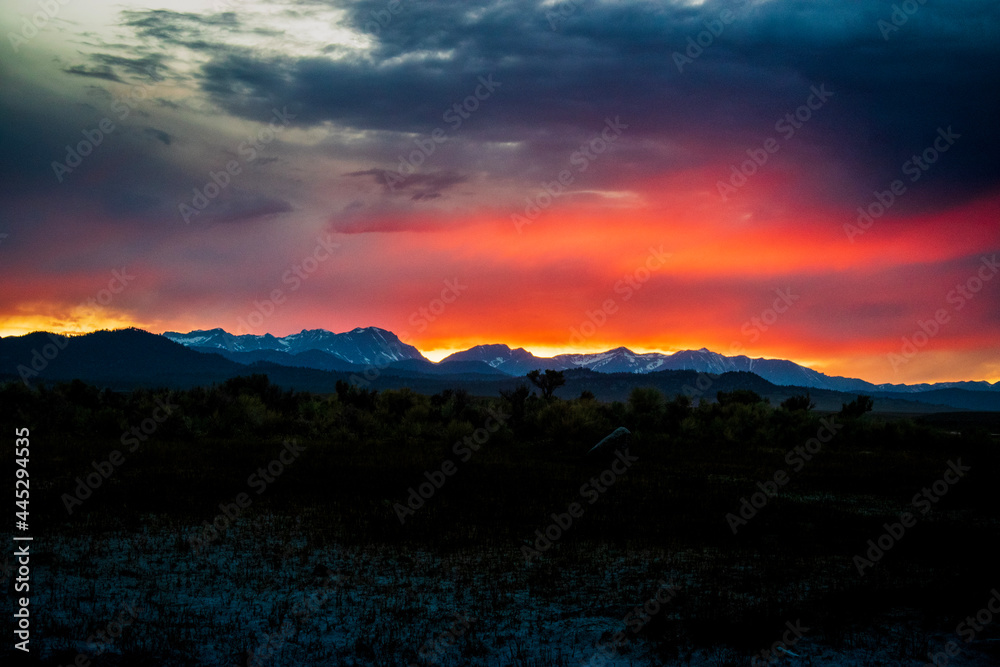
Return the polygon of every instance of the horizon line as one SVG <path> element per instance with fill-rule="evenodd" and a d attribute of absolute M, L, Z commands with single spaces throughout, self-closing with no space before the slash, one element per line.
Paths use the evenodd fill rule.
<path fill-rule="evenodd" d="M 404 341 L 393 330 L 373 325 L 360 326 L 341 332 L 335 332 L 321 327 L 314 329 L 302 329 L 297 332 L 281 336 L 268 332 L 261 334 L 238 334 L 230 332 L 221 326 L 208 329 L 194 329 L 186 333 L 167 330 L 158 333 L 139 326 L 130 325 L 114 328 L 94 329 L 90 331 L 63 332 L 61 333 L 39 330 L 18 334 L 6 334 L 0 329 L 0 338 L 21 337 L 37 333 L 55 334 L 68 337 L 75 336 L 83 336 L 102 331 L 117 331 L 136 329 L 150 334 L 164 337 L 167 332 L 185 335 L 196 332 L 206 332 L 218 330 L 233 336 L 242 336 L 247 335 L 261 337 L 267 335 L 277 338 L 281 338 L 309 331 L 323 331 L 336 335 L 340 335 L 359 330 L 376 329 L 390 333 L 404 344 L 413 347 L 428 361 L 437 364 L 450 355 L 484 345 L 503 345 L 511 350 L 522 349 L 539 359 L 550 360 L 562 355 L 592 355 L 605 353 L 621 348 L 637 355 L 658 354 L 671 357 L 681 352 L 697 352 L 703 350 L 729 359 L 743 357 L 752 360 L 787 361 L 831 378 L 842 378 L 860 380 L 874 385 L 905 386 L 930 385 L 960 382 L 984 382 L 991 385 L 999 383 L 1000 378 L 992 380 L 988 379 L 971 380 L 967 379 L 953 380 L 924 381 L 912 383 L 873 382 L 862 378 L 843 375 L 834 375 L 815 369 L 812 365 L 784 357 L 753 357 L 747 354 L 729 355 L 712 350 L 708 347 L 679 349 L 671 351 L 643 348 L 641 352 L 624 345 L 620 345 L 592 351 L 564 351 L 548 356 L 544 356 L 523 345 L 513 347 L 507 343 L 478 343 L 470 347 L 460 348 L 436 348 L 429 350 L 424 350 Z M 531 348 L 548 350 L 563 349 L 539 345 Z"/>

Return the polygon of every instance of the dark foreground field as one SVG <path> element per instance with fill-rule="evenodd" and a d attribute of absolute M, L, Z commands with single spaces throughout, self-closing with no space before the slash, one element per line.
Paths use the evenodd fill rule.
<path fill-rule="evenodd" d="M 333 396 L 291 394 L 254 377 L 203 390 L 117 394 L 74 383 L 33 392 L 15 383 L 1 388 L 4 461 L 14 460 L 14 427 L 30 428 L 32 653 L 44 665 L 560 665 L 761 664 L 761 650 L 773 651 L 774 664 L 922 664 L 983 665 L 1000 663 L 1000 612 L 1000 598 L 997 419 L 973 414 L 934 426 L 903 419 L 782 409 L 738 394 L 696 407 L 653 390 L 636 390 L 627 403 L 603 404 L 588 398 L 548 401 L 520 392 L 485 399 L 449 392 L 429 397 L 398 390 L 374 394 L 346 386 Z M 593 445 L 622 425 L 633 435 L 586 456 Z M 2 576 L 8 598 L 15 598 L 16 563 L 7 555 Z M 0 659 L 16 654 L 9 639 L 0 650 Z"/>

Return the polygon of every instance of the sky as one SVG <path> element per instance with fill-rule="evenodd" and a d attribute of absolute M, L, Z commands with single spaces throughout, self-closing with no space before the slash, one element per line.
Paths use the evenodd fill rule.
<path fill-rule="evenodd" d="M 229 332 L 284 335 L 318 327 L 337 332 L 370 325 L 390 330 L 434 359 L 479 343 L 504 343 L 543 355 L 626 346 L 636 351 L 695 349 L 796 361 L 826 373 L 894 383 L 1000 379 L 1000 91 L 1000 6 L 992 0 L 661 2 L 596 0 L 457 3 L 428 0 L 149 2 L 145 0 L 12 0 L 0 14 L 0 335 L 137 326 L 157 333 L 221 327 Z"/>

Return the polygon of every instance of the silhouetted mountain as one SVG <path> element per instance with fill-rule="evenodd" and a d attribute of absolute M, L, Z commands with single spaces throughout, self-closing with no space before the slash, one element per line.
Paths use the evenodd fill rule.
<path fill-rule="evenodd" d="M 561 370 L 566 367 L 553 359 L 538 357 L 522 348 L 512 349 L 504 344 L 488 344 L 475 346 L 467 350 L 451 354 L 443 359 L 439 363 L 476 361 L 488 364 L 493 368 L 510 375 L 522 376 L 535 369 L 545 370 L 546 369 Z"/>
<path fill-rule="evenodd" d="M 874 391 L 875 385 L 859 380 L 831 377 L 786 360 L 770 359 L 754 359 L 744 356 L 728 357 L 705 349 L 680 351 L 674 354 L 652 353 L 636 353 L 622 346 L 602 353 L 580 354 L 564 354 L 549 358 L 538 358 L 522 349 L 514 350 L 501 344 L 479 346 L 446 357 L 443 361 L 458 359 L 483 361 L 498 369 L 513 375 L 521 375 L 535 368 L 561 370 L 572 368 L 584 368 L 607 373 L 648 373 L 665 370 L 693 370 L 707 373 L 752 372 L 776 384 L 826 388 L 844 391 Z"/>
<path fill-rule="evenodd" d="M 964 389 L 972 391 L 1000 391 L 1000 383 L 976 382 L 958 382 L 912 385 L 875 384 L 859 379 L 830 376 L 787 360 L 752 358 L 742 355 L 730 357 L 705 349 L 680 351 L 673 354 L 654 353 L 636 353 L 624 347 L 592 354 L 564 354 L 549 358 L 539 358 L 520 348 L 513 350 L 502 343 L 477 346 L 451 355 L 442 360 L 479 360 L 512 375 L 523 375 L 533 369 L 564 370 L 574 368 L 584 368 L 606 373 L 649 373 L 666 370 L 691 370 L 707 373 L 751 372 L 777 385 L 805 387 L 850 392 L 890 392 L 913 393 L 943 389 Z"/>
<path fill-rule="evenodd" d="M 234 353 L 267 350 L 283 352 L 293 355 L 308 351 L 320 350 L 350 363 L 365 365 L 389 363 L 409 359 L 426 359 L 415 347 L 402 343 L 394 333 L 375 327 L 368 327 L 337 334 L 321 329 L 309 330 L 283 337 L 275 337 L 270 334 L 256 335 L 235 335 L 218 328 L 206 331 L 193 331 L 186 334 L 175 332 L 164 332 L 164 337 L 189 347 L 214 348 Z"/>
<path fill-rule="evenodd" d="M 265 349 L 236 352 L 220 348 L 190 347 L 135 328 L 67 337 L 41 332 L 26 335 L 0 338 L 0 380 L 24 380 L 30 384 L 78 379 L 98 386 L 121 390 L 144 386 L 188 387 L 218 383 L 237 376 L 265 372 L 275 384 L 295 389 L 327 393 L 334 392 L 337 381 L 361 382 L 369 378 L 377 379 L 379 388 L 418 387 L 423 379 L 431 393 L 456 386 L 466 379 L 497 378 L 514 385 L 515 379 L 478 362 L 433 363 L 423 357 L 374 366 L 348 363 L 328 353 L 317 350 L 306 350 L 297 354 Z M 328 366 L 321 370 L 312 366 Z"/>
<path fill-rule="evenodd" d="M 483 344 L 448 356 L 436 365 L 424 358 L 416 348 L 404 344 L 391 332 L 370 326 L 340 334 L 335 334 L 321 329 L 309 330 L 281 338 L 269 334 L 236 336 L 219 329 L 182 334 L 167 331 L 164 335 L 172 340 L 201 350 L 215 349 L 230 359 L 242 363 L 268 361 L 285 366 L 314 368 L 324 370 L 354 372 L 377 364 L 381 369 L 401 361 L 418 360 L 425 363 L 394 366 L 401 373 L 423 372 L 427 374 L 476 373 L 487 372 L 480 367 L 446 368 L 447 364 L 454 362 L 479 362 L 508 375 L 520 377 L 533 370 L 562 370 L 582 368 L 604 373 L 623 373 L 646 374 L 666 370 L 691 370 L 707 373 L 751 372 L 777 385 L 871 394 L 890 392 L 897 393 L 916 393 L 948 389 L 958 389 L 976 392 L 1000 392 L 1000 382 L 956 382 L 912 385 L 892 384 L 874 384 L 860 379 L 830 376 L 787 360 L 754 358 L 743 355 L 729 357 L 704 348 L 673 353 L 636 353 L 623 346 L 600 353 L 564 354 L 549 358 L 538 357 L 522 348 L 513 349 L 504 344 Z M 319 355 L 317 351 L 325 352 L 340 361 Z M 951 400 L 962 400 L 959 395 L 953 395 Z"/>
<path fill-rule="evenodd" d="M 1000 392 L 992 391 L 977 391 L 958 388 L 946 388 L 914 392 L 875 392 L 871 394 L 877 400 L 889 398 L 895 399 L 902 398 L 908 400 L 931 404 L 946 405 L 953 405 L 967 410 L 994 411 L 1000 410 Z"/>
<path fill-rule="evenodd" d="M 114 331 L 98 331 L 83 335 L 67 337 L 42 332 L 0 338 L 0 374 L 32 383 L 39 380 L 60 381 L 78 378 L 93 384 L 121 388 L 130 387 L 146 379 L 169 378 L 171 384 L 184 385 L 213 382 L 246 372 L 246 367 L 214 354 L 202 354 L 147 331 L 132 328 Z"/>
<path fill-rule="evenodd" d="M 0 338 L 0 379 L 50 382 L 77 379 L 99 386 L 122 390 L 142 386 L 188 387 L 216 383 L 241 375 L 265 372 L 276 385 L 306 391 L 332 393 L 339 379 L 379 390 L 407 387 L 428 394 L 461 388 L 478 395 L 493 395 L 528 382 L 525 377 L 508 375 L 488 362 L 461 357 L 490 354 L 499 367 L 505 362 L 528 363 L 542 361 L 524 351 L 482 346 L 435 364 L 421 357 L 378 364 L 350 364 L 337 356 L 314 349 L 292 354 L 279 350 L 230 351 L 215 347 L 193 349 L 135 328 L 115 331 L 102 331 L 66 338 L 42 332 L 16 337 Z M 636 365 L 636 359 L 650 359 L 621 348 L 599 355 L 562 355 L 552 359 L 561 364 L 577 362 L 564 368 L 566 383 L 555 394 L 566 399 L 587 390 L 603 401 L 625 400 L 635 387 L 648 386 L 661 390 L 667 397 L 691 393 L 692 388 L 704 389 L 696 397 L 714 401 L 717 392 L 750 389 L 777 404 L 792 395 L 810 392 L 819 409 L 834 410 L 855 398 L 856 394 L 819 387 L 778 384 L 749 371 L 710 373 L 693 369 L 638 372 L 605 372 L 610 368 Z M 949 387 L 908 392 L 872 391 L 878 411 L 925 412 L 960 409 L 1000 411 L 1000 393 L 992 389 L 988 392 Z M 702 362 L 728 365 L 727 358 L 704 350 L 675 358 L 672 363 L 698 365 Z M 362 339 L 390 342 L 395 336 L 355 329 Z M 761 361 L 776 361 L 775 368 L 792 363 L 779 360 L 751 360 L 759 370 Z"/>

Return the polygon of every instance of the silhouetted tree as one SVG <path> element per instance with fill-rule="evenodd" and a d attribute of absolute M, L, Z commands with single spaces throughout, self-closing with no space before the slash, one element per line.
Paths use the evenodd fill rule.
<path fill-rule="evenodd" d="M 470 405 L 468 389 L 460 388 L 454 390 L 452 399 L 453 401 L 453 407 L 455 418 L 461 418 L 466 410 Z"/>
<path fill-rule="evenodd" d="M 513 390 L 500 390 L 500 396 L 513 405 L 519 403 L 522 405 L 531 392 L 525 384 L 521 383 Z"/>
<path fill-rule="evenodd" d="M 811 411 L 815 406 L 808 391 L 805 395 L 797 395 L 790 397 L 781 403 L 780 407 L 788 411 Z"/>
<path fill-rule="evenodd" d="M 526 374 L 529 380 L 542 391 L 543 398 L 547 399 L 551 398 L 555 389 L 565 384 L 565 379 L 562 371 L 556 371 L 548 368 L 543 375 L 540 370 L 534 370 Z"/>
<path fill-rule="evenodd" d="M 677 394 L 673 400 L 667 402 L 665 406 L 665 421 L 667 429 L 670 433 L 677 433 L 680 427 L 681 422 L 691 413 L 691 405 L 692 403 L 691 398 L 683 394 Z"/>
<path fill-rule="evenodd" d="M 522 423 L 524 419 L 526 402 L 530 392 L 526 384 L 521 383 L 513 390 L 500 390 L 500 396 L 510 405 L 511 417 L 510 421 L 512 425 L 518 425 Z"/>
<path fill-rule="evenodd" d="M 754 391 L 747 389 L 736 389 L 730 392 L 723 392 L 721 391 L 717 393 L 717 400 L 720 406 L 742 404 L 751 405 L 766 401 L 761 396 Z"/>
<path fill-rule="evenodd" d="M 842 404 L 842 409 L 839 415 L 844 418 L 856 418 L 861 416 L 873 409 L 873 400 L 870 396 L 864 395 L 859 395 L 856 399 L 846 404 Z"/>
<path fill-rule="evenodd" d="M 449 389 L 445 389 L 441 392 L 431 396 L 431 405 L 434 407 L 439 408 L 447 404 L 453 394 L 453 390 Z"/>
<path fill-rule="evenodd" d="M 664 396 L 659 390 L 653 387 L 636 387 L 630 393 L 628 400 L 629 409 L 636 415 L 657 415 L 662 409 L 664 402 Z"/>
<path fill-rule="evenodd" d="M 338 399 L 342 404 L 351 405 L 359 409 L 369 411 L 374 409 L 378 394 L 377 390 L 372 390 L 368 391 L 357 386 L 341 380 L 337 380 L 335 387 Z"/>
<path fill-rule="evenodd" d="M 627 405 L 635 427 L 639 429 L 652 429 L 658 426 L 662 418 L 665 400 L 663 394 L 657 389 L 653 387 L 636 387 L 630 393 Z"/>
<path fill-rule="evenodd" d="M 396 418 L 401 418 L 412 408 L 422 401 L 422 397 L 414 392 L 410 389 L 405 387 L 397 390 L 388 390 L 382 393 L 380 397 L 380 403 L 386 410 L 391 415 Z"/>

